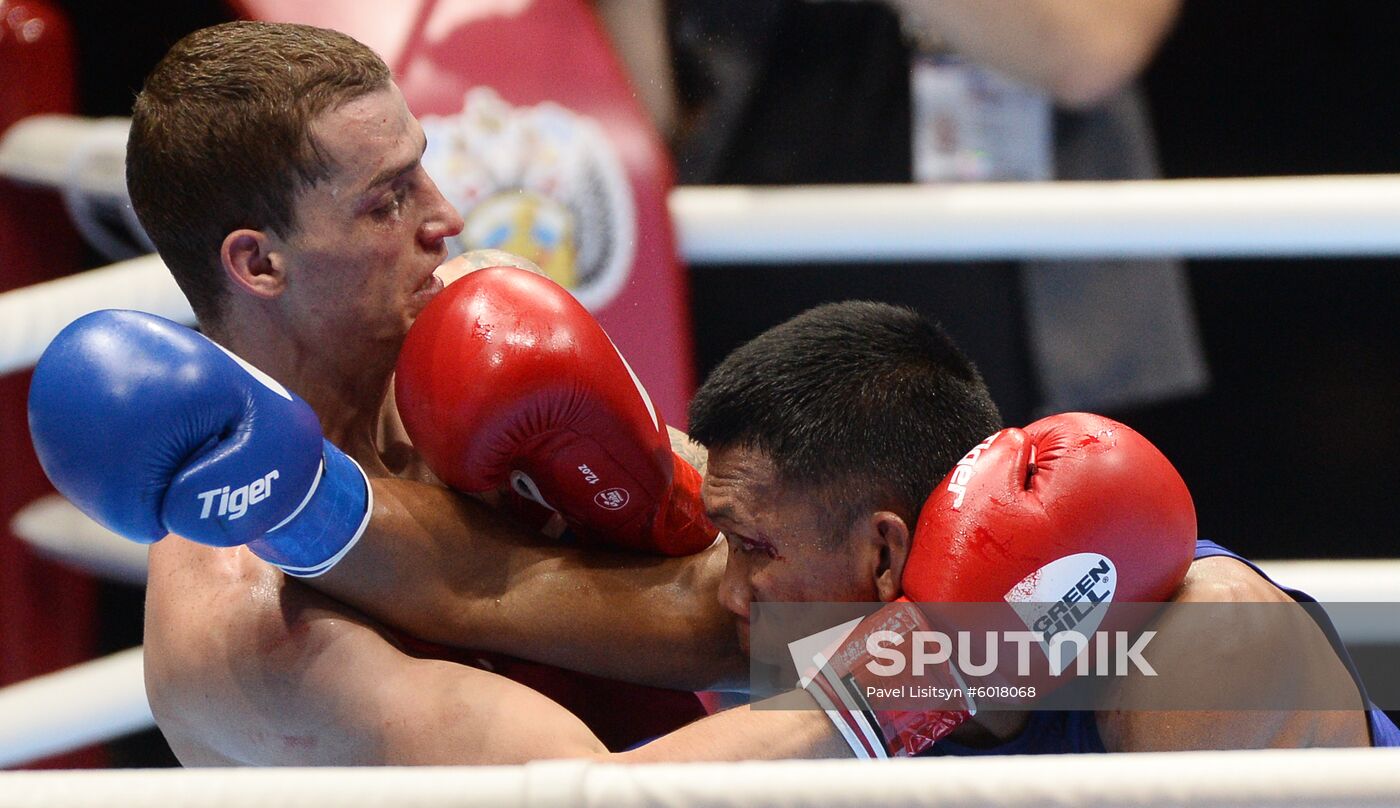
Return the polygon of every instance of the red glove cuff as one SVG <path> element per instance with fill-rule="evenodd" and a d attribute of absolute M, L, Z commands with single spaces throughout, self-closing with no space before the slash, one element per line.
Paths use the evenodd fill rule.
<path fill-rule="evenodd" d="M 907 648 L 912 632 L 932 630 L 927 618 L 917 606 L 901 599 L 887 605 L 863 621 L 813 677 L 807 689 L 829 717 L 858 758 L 880 758 L 918 755 L 954 730 L 975 713 L 975 705 L 961 679 L 951 665 L 945 664 L 916 675 L 909 672 L 892 676 L 877 675 L 868 665 L 875 661 L 866 644 L 877 633 L 890 632 L 903 639 L 901 646 Z M 963 705 L 961 709 L 908 710 L 882 708 L 882 702 L 893 700 L 877 694 L 903 688 L 904 695 L 892 699 L 906 701 L 912 686 L 955 692 Z"/>
<path fill-rule="evenodd" d="M 705 550 L 714 543 L 718 536 L 718 531 L 705 516 L 701 495 L 702 475 L 686 461 L 673 452 L 674 475 L 668 498 L 658 510 L 652 531 L 653 550 L 671 556 L 690 555 Z"/>

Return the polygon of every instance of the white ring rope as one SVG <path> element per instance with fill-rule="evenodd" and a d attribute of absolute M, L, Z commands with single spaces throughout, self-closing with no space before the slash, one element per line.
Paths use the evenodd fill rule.
<path fill-rule="evenodd" d="M 125 259 L 155 250 L 136 217 L 125 191 L 124 178 L 125 146 L 129 129 L 129 119 L 105 118 L 90 123 L 90 127 L 76 143 L 68 157 L 60 190 L 71 219 L 85 240 L 110 260 Z M 122 177 L 118 195 L 92 193 L 91 188 L 116 186 L 116 177 Z M 99 212 L 108 208 L 119 217 L 122 225 L 120 229 L 105 220 Z"/>
<path fill-rule="evenodd" d="M 108 740 L 154 726 L 154 720 L 144 691 L 142 649 L 138 647 L 0 689 L 0 767 L 13 766 Z M 6 789 L 0 786 L 0 805 L 4 804 Z"/>
<path fill-rule="evenodd" d="M 898 185 L 784 188 L 688 187 L 674 189 L 669 200 L 681 255 L 692 264 L 868 260 L 1169 255 L 1263 256 L 1400 254 L 1400 176 L 1352 176 L 1204 180 Z M 0 177 L 57 188 L 78 182 L 82 193 L 126 199 L 123 172 L 124 140 L 116 138 L 113 119 L 96 120 L 70 116 L 35 116 L 13 125 L 0 140 Z M 70 177 L 74 151 L 83 150 L 92 161 L 91 169 Z"/>
<path fill-rule="evenodd" d="M 57 494 L 39 498 L 19 511 L 11 522 L 10 530 L 45 556 L 111 580 L 139 584 L 145 581 L 147 547 L 126 540 L 93 521 Z M 1306 592 L 1323 603 L 1400 603 L 1400 559 L 1370 559 L 1366 560 L 1279 560 L 1257 562 L 1269 576 L 1283 584 Z M 1400 644 L 1400 626 L 1391 621 L 1384 624 L 1338 622 L 1339 633 L 1349 642 L 1379 642 Z"/>
<path fill-rule="evenodd" d="M 956 184 L 941 186 L 896 185 L 777 188 L 677 188 L 669 199 L 682 253 L 690 263 L 738 263 L 953 259 L 1112 257 L 1352 256 L 1400 254 L 1400 175 L 1201 180 Z"/>
<path fill-rule="evenodd" d="M 39 498 L 22 507 L 11 520 L 10 532 L 30 545 L 38 555 L 82 572 L 108 580 L 134 585 L 145 585 L 149 546 L 126 540 L 98 524 L 60 495 L 50 494 Z"/>
<path fill-rule="evenodd" d="M 32 367 L 52 339 L 72 321 L 92 311 L 107 308 L 120 308 L 142 310 L 192 325 L 194 318 L 191 309 L 159 257 L 154 254 L 0 294 L 0 375 Z"/>
<path fill-rule="evenodd" d="M 1400 771 L 1393 751 L 1378 749 L 1318 749 L 907 760 L 877 763 L 845 760 L 722 764 L 619 765 L 578 761 L 543 761 L 514 767 L 434 768 L 136 770 L 68 772 L 19 772 L 0 774 L 0 807 L 65 805 L 75 808 L 225 808 L 285 806 L 464 808 L 503 806 L 510 808 L 639 808 L 643 806 L 712 806 L 716 808 L 846 808 L 917 808 L 954 805 L 969 808 L 1080 808 L 1188 805 L 1197 808 L 1287 806 L 1291 808 L 1354 808 L 1395 805 L 1400 799 Z"/>
<path fill-rule="evenodd" d="M 781 188 L 676 188 L 669 199 L 681 254 L 691 263 L 724 262 L 741 263 L 974 258 L 1170 255 L 1246 256 L 1357 255 L 1400 254 L 1400 175 L 1151 181 L 960 184 L 934 187 L 905 185 Z M 89 119 L 67 116 L 35 116 L 13 125 L 0 140 L 0 177 L 60 189 L 69 197 L 86 193 L 120 206 L 125 204 L 123 119 Z M 78 279 L 61 294 L 83 298 L 92 307 L 145 309 L 189 322 L 188 307 L 155 258 L 125 263 L 130 272 L 91 290 Z M 24 315 L 24 308 L 44 299 L 27 297 L 22 304 L 0 297 L 0 373 L 26 367 L 74 310 L 67 305 L 47 316 Z"/>
<path fill-rule="evenodd" d="M 125 130 L 129 128 L 129 118 L 90 118 L 62 115 L 38 115 L 23 119 L 15 123 L 0 136 L 0 175 L 16 182 L 60 189 L 71 180 L 79 181 L 84 192 L 107 198 L 126 196 L 124 169 Z M 74 155 L 86 155 L 90 170 L 73 172 Z"/>
<path fill-rule="evenodd" d="M 12 533 L 34 547 L 40 554 L 83 571 L 120 582 L 142 584 L 145 580 L 148 547 L 130 542 L 93 521 L 57 494 L 41 497 L 20 510 L 9 525 Z M 1400 603 L 1400 559 L 1374 559 L 1370 560 L 1282 560 L 1257 562 L 1269 576 L 1282 584 L 1303 591 L 1325 604 Z M 1345 610 L 1332 615 L 1341 637 L 1348 643 L 1400 644 L 1400 625 L 1390 610 L 1377 610 L 1371 615 L 1358 610 Z"/>

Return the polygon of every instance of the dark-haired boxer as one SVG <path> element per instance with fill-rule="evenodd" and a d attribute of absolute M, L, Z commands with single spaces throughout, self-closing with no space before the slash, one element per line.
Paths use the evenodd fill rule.
<path fill-rule="evenodd" d="M 998 413 L 978 372 L 939 329 L 910 310 L 880 304 L 852 302 L 818 307 L 773 328 L 733 352 L 708 376 L 689 408 L 691 435 L 710 450 L 704 496 L 710 514 L 731 544 L 720 595 L 744 637 L 753 601 L 889 600 L 911 581 L 903 544 L 931 485 L 1000 424 Z M 983 712 L 932 749 L 948 754 L 1119 751 L 1341 745 L 1400 745 L 1400 731 L 1379 710 L 1250 710 L 1233 711 Z M 1175 610 L 1177 622 L 1159 631 L 1155 657 L 1172 661 L 1158 671 L 1184 693 L 1212 692 L 1217 704 L 1260 704 L 1259 693 L 1276 692 L 1281 706 L 1296 692 L 1357 693 L 1341 649 L 1309 621 L 1295 638 L 1261 630 L 1249 622 L 1259 611 L 1219 609 L 1210 613 L 1223 620 L 1204 633 L 1199 625 L 1169 630 L 1190 620 L 1190 610 Z M 1289 603 L 1311 597 L 1276 585 L 1249 563 L 1209 541 L 1192 546 L 1193 561 L 1174 603 Z M 917 599 L 948 591 L 941 571 L 915 586 Z M 959 523 L 964 532 L 992 527 L 969 518 Z M 961 547 L 1004 557 L 1006 547 Z M 1129 689 L 1121 699 L 1131 704 L 1136 694 Z"/>

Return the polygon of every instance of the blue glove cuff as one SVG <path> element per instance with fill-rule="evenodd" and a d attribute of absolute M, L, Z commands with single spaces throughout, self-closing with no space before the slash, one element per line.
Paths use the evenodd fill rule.
<path fill-rule="evenodd" d="M 254 554 L 295 577 L 313 577 L 323 574 L 341 560 L 359 540 L 368 524 L 372 507 L 372 491 L 367 476 L 355 461 L 328 441 L 323 441 L 323 462 L 321 471 L 301 505 L 281 523 L 247 545 Z"/>

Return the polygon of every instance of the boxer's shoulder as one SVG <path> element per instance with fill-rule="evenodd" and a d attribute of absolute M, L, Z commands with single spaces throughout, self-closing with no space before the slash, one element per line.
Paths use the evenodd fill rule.
<path fill-rule="evenodd" d="M 1228 556 L 1212 556 L 1193 561 L 1181 586 L 1172 599 L 1172 603 L 1246 603 L 1291 602 L 1292 598 L 1244 562 Z"/>
<path fill-rule="evenodd" d="M 310 640 L 327 639 L 353 626 L 378 632 L 380 628 L 360 612 L 297 581 L 243 548 L 210 548 L 172 536 L 152 546 L 147 601 L 148 658 L 151 654 L 150 635 L 179 641 L 156 645 L 156 653 L 184 655 L 190 663 L 201 661 L 204 666 L 219 663 L 201 655 L 213 646 L 236 647 L 243 653 L 227 659 L 228 664 L 278 665 L 290 670 L 304 661 L 300 657 L 315 649 Z"/>
<path fill-rule="evenodd" d="M 171 536 L 152 546 L 145 621 L 145 680 L 151 707 L 174 752 L 185 765 L 265 764 L 275 762 L 316 762 L 327 749 L 297 706 L 316 704 L 307 693 L 335 674 L 323 664 L 326 650 L 373 629 L 359 613 L 304 586 L 242 548 L 210 548 Z M 308 685 L 308 672 L 319 672 L 320 684 Z"/>
<path fill-rule="evenodd" d="M 1343 691 L 1354 686 L 1341 658 L 1307 612 L 1287 594 L 1247 564 L 1230 557 L 1216 556 L 1193 561 L 1183 584 L 1153 625 L 1155 632 L 1146 656 L 1155 669 L 1152 676 L 1130 675 L 1114 685 L 1113 701 L 1121 708 L 1098 713 L 1099 732 L 1108 751 L 1166 751 L 1205 749 L 1367 745 L 1368 735 L 1363 711 L 1307 709 L 1309 694 Z M 1209 709 L 1201 709 L 1200 694 L 1209 694 Z M 1178 704 L 1183 709 L 1163 709 Z"/>

